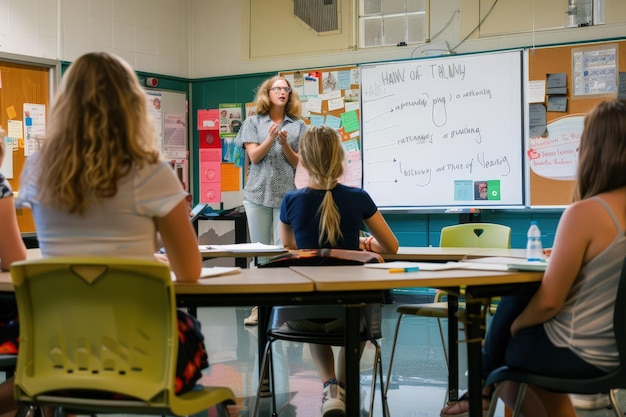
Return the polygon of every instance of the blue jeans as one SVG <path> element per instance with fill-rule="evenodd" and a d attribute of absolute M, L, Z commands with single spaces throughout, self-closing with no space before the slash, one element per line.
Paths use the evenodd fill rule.
<path fill-rule="evenodd" d="M 510 327 L 512 323 L 524 309 L 532 297 L 536 289 L 531 291 L 523 292 L 514 295 L 503 297 L 498 305 L 496 312 L 490 324 L 483 348 L 483 378 L 487 377 L 490 372 L 498 367 L 505 365 L 515 368 L 527 370 L 534 373 L 559 377 L 592 377 L 601 375 L 606 373 L 581 359 L 569 349 L 555 346 L 549 339 L 542 324 L 522 329 L 513 338 L 510 333 Z"/>
<path fill-rule="evenodd" d="M 281 245 L 279 231 L 280 217 L 280 209 L 269 207 L 254 203 L 244 199 L 243 204 L 245 209 L 250 239 L 252 243 L 257 243 Z M 267 261 L 268 257 L 259 257 L 259 262 L 263 263 Z"/>

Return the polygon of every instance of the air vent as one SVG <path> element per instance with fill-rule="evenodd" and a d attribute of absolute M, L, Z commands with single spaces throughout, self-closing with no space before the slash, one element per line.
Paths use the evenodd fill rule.
<path fill-rule="evenodd" d="M 314 31 L 318 33 L 336 32 L 340 30 L 339 19 L 339 13 L 338 0 L 294 0 L 294 16 L 298 18 L 305 24 Z"/>

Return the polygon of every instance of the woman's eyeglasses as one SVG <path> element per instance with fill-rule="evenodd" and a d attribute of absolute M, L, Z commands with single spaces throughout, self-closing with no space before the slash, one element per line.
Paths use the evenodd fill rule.
<path fill-rule="evenodd" d="M 282 91 L 286 93 L 290 93 L 291 92 L 291 88 L 289 87 L 273 87 L 269 89 L 277 94 L 281 92 Z"/>

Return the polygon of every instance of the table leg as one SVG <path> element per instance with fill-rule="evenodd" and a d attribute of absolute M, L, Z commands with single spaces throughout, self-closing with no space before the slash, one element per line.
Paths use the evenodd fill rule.
<path fill-rule="evenodd" d="M 466 303 L 468 334 L 467 348 L 468 364 L 468 378 L 469 406 L 470 416 L 475 417 L 482 416 L 482 334 L 481 327 L 482 323 L 481 312 L 481 302 L 470 301 L 471 295 L 467 291 Z"/>
<path fill-rule="evenodd" d="M 258 347 L 259 369 L 259 374 L 261 371 L 261 362 L 264 356 L 265 348 L 267 341 L 267 332 L 272 306 L 262 305 L 258 305 L 258 322 L 257 326 L 258 338 Z M 259 383 L 262 383 L 263 380 L 268 378 L 268 375 L 259 375 Z"/>
<path fill-rule="evenodd" d="M 458 306 L 458 299 L 457 294 L 449 291 L 448 294 L 448 402 L 453 403 L 457 401 L 459 396 L 458 389 L 458 383 L 459 379 L 458 370 L 458 320 L 457 316 Z"/>
<path fill-rule="evenodd" d="M 346 417 L 360 417 L 360 412 L 360 333 L 361 311 L 362 304 L 345 305 L 345 354 L 346 396 Z"/>

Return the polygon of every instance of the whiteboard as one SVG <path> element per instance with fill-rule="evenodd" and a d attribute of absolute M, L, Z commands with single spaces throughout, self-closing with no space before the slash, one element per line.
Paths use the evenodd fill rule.
<path fill-rule="evenodd" d="M 361 95 L 363 171 L 363 187 L 372 197 L 379 209 L 455 209 L 489 207 L 515 207 L 524 205 L 524 169 L 523 56 L 521 50 L 503 52 L 445 57 L 365 65 L 361 66 Z"/>

